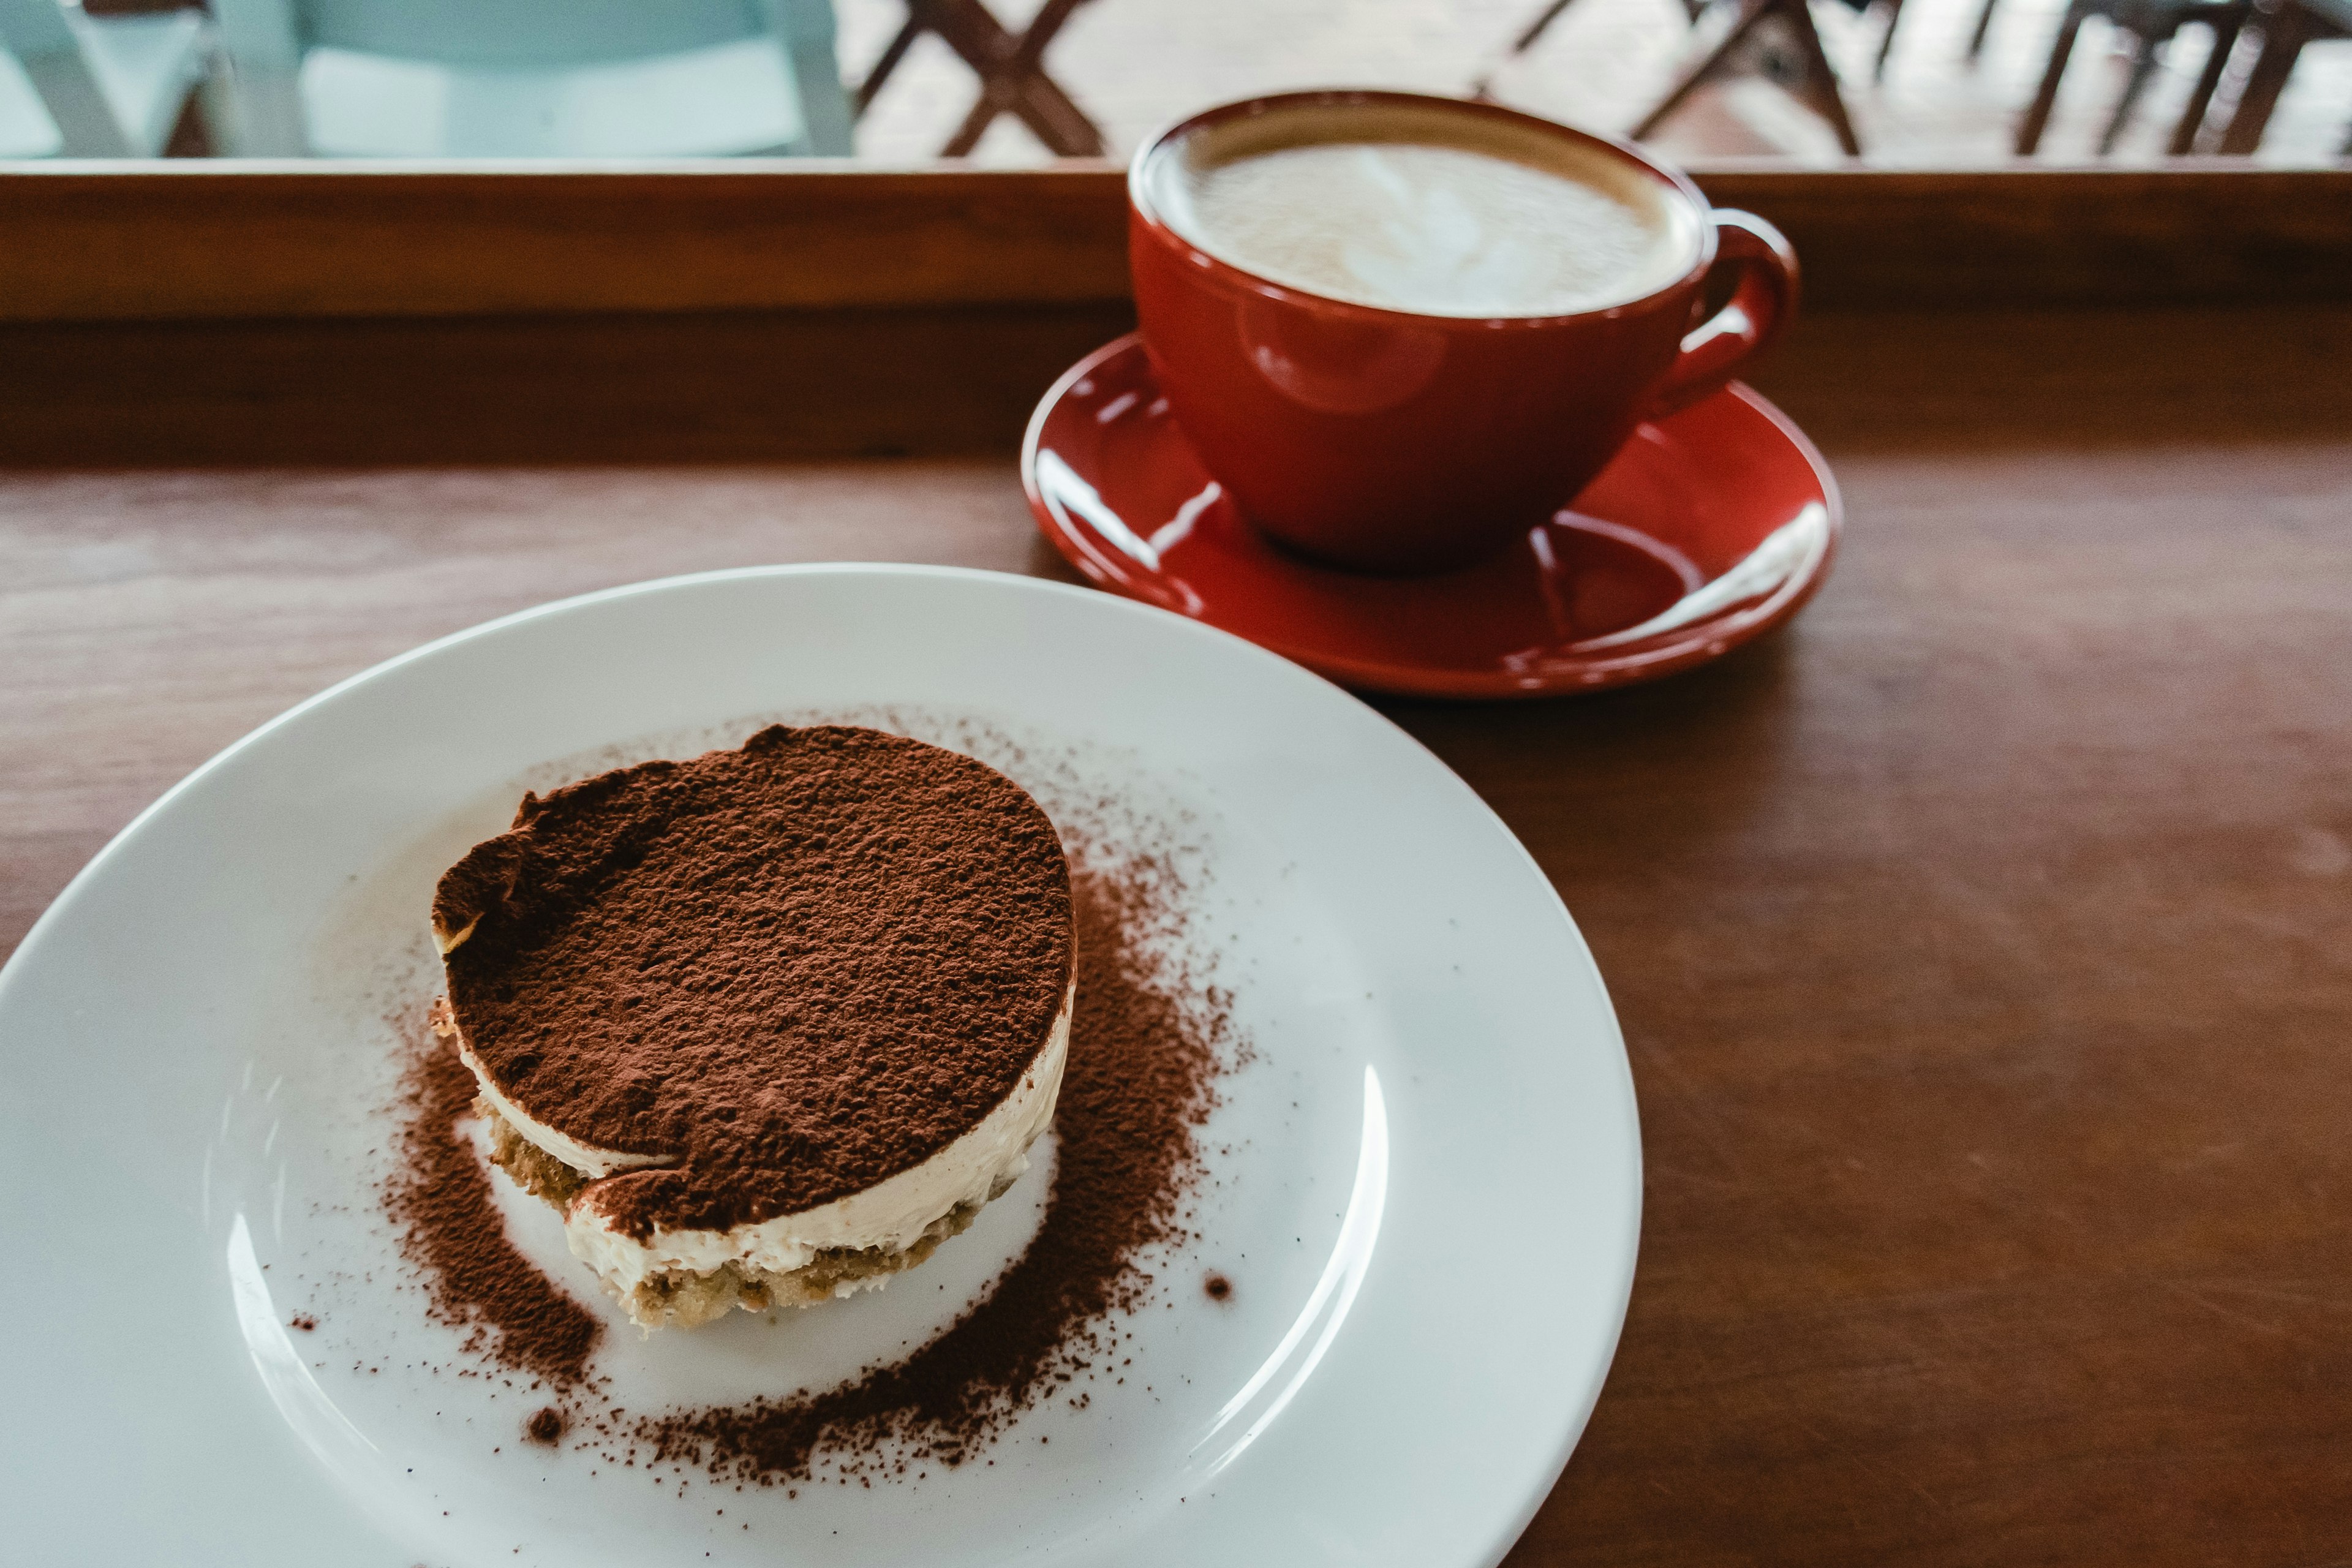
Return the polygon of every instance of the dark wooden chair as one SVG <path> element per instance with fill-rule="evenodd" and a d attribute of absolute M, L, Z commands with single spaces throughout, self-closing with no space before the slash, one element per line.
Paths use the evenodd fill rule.
<path fill-rule="evenodd" d="M 2110 153 L 2160 60 L 2163 49 L 2183 26 L 2200 25 L 2211 29 L 2212 47 L 2168 147 L 2175 155 L 2189 152 L 2250 9 L 2250 0 L 2072 0 L 2063 17 L 2041 85 L 2019 126 L 2015 150 L 2020 156 L 2033 154 L 2047 125 L 2068 60 L 2083 24 L 2093 16 L 2103 17 L 2132 38 L 2129 77 L 2098 142 L 2101 156 Z"/>
<path fill-rule="evenodd" d="M 2258 148 L 2276 102 L 2307 43 L 2352 37 L 2352 0 L 2269 0 L 2256 8 L 2252 23 L 2261 40 L 2255 59 L 2215 151 L 2224 154 L 2247 155 Z M 2352 157 L 2352 134 L 2348 134 L 2340 156 Z"/>
<path fill-rule="evenodd" d="M 1700 86 L 1711 80 L 1740 74 L 1762 74 L 1827 121 L 1847 156 L 1859 156 L 1861 147 L 1843 98 L 1838 78 L 1824 50 L 1807 0 L 1719 0 L 1724 5 L 1737 5 L 1737 14 L 1724 36 L 1691 68 L 1629 134 L 1635 140 L 1645 139 Z M 1505 58 L 1515 58 L 1527 53 L 1573 0 L 1550 0 L 1516 39 Z M 1901 0 L 1876 0 L 1889 10 L 1889 32 L 1879 53 L 1878 68 L 1882 73 Z M 1713 8 L 1713 0 L 1680 0 L 1695 26 Z M 1473 84 L 1473 96 L 1490 97 L 1491 73 Z"/>
<path fill-rule="evenodd" d="M 1867 10 L 1872 4 L 1880 5 L 1885 13 L 1885 23 L 1874 64 L 1874 80 L 1883 83 L 1903 11 L 1904 0 L 1846 0 L 1858 10 Z"/>
<path fill-rule="evenodd" d="M 1858 157 L 1863 150 L 1845 106 L 1836 73 L 1826 55 L 1807 0 L 1736 0 L 1738 13 L 1725 36 L 1696 64 L 1693 65 L 1630 134 L 1636 140 L 1645 139 L 1703 83 L 1761 68 L 1764 75 L 1829 122 L 1846 155 Z M 1771 47 L 1776 31 L 1788 47 L 1783 50 Z"/>
<path fill-rule="evenodd" d="M 2000 4 L 2000 0 L 1984 0 L 1984 5 L 1977 11 L 1977 25 L 1969 29 L 1969 64 L 1974 65 L 1984 53 L 1985 35 L 1992 30 L 1992 8 Z"/>
<path fill-rule="evenodd" d="M 979 0 L 908 0 L 908 16 L 855 95 L 855 111 L 862 117 L 916 39 L 926 31 L 938 35 L 974 71 L 982 89 L 969 114 L 941 149 L 941 157 L 967 155 L 999 114 L 1013 112 L 1051 151 L 1059 156 L 1101 156 L 1106 147 L 1098 129 L 1043 68 L 1044 50 L 1084 0 L 1046 0 L 1020 35 L 1009 31 Z"/>

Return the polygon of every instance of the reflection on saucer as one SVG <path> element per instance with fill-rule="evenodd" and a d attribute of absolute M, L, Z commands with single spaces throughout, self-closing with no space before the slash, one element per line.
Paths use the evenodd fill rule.
<path fill-rule="evenodd" d="M 1655 558 L 1681 567 L 1678 596 L 1659 612 L 1625 628 L 1582 639 L 1574 645 L 1581 652 L 1645 641 L 1714 617 L 1738 605 L 1763 599 L 1799 575 L 1809 560 L 1824 550 L 1832 526 L 1827 504 L 1810 501 L 1795 519 L 1777 529 L 1740 563 L 1712 581 L 1706 581 L 1673 547 L 1614 524 L 1562 514 L 1558 523 L 1614 538 Z"/>

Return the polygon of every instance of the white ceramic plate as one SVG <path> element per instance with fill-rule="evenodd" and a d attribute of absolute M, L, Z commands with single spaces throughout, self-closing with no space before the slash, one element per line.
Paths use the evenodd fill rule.
<path fill-rule="evenodd" d="M 215 758 L 137 819 L 58 899 L 0 977 L 0 1237 L 13 1273 L 0 1453 L 9 1552 L 22 1562 L 299 1564 L 741 1563 L 1492 1564 L 1553 1483 L 1601 1389 L 1629 1290 L 1638 1231 L 1639 1137 L 1627 1060 L 1600 977 L 1553 889 L 1492 812 L 1421 746 L 1338 688 L 1232 637 L 1112 596 L 1013 577 L 944 570 L 841 566 L 732 572 L 617 589 L 509 617 L 398 658 L 300 706 Z M 459 1335 L 427 1320 L 378 1206 L 395 1013 L 435 989 L 425 910 L 438 869 L 507 820 L 519 792 L 625 761 L 733 742 L 766 716 L 866 716 L 886 708 L 908 732 L 1020 737 L 1019 753 L 994 756 L 1047 804 L 1095 790 L 1184 824 L 1201 921 L 1255 1058 L 1224 1080 L 1192 1247 L 1155 1261 L 1156 1298 L 1136 1316 L 1129 1381 L 1028 1411 L 979 1464 L 904 1483 L 743 1492 L 516 1442 L 534 1400 L 491 1379 L 457 1376 Z M 1044 1163 L 971 1231 L 886 1294 L 644 1342 L 614 1320 L 596 1364 L 631 1410 L 815 1386 L 946 1322 L 1024 1244 L 1045 1184 Z M 508 1209 L 524 1249 L 608 1313 L 543 1208 Z M 1223 1305 L 1200 1289 L 1211 1268 L 1235 1282 Z"/>

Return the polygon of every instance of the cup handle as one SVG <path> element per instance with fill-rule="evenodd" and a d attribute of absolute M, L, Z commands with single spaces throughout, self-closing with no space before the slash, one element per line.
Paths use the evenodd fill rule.
<path fill-rule="evenodd" d="M 1724 268 L 1737 268 L 1739 276 L 1729 299 L 1718 310 L 1684 335 L 1677 356 L 1652 397 L 1649 416 L 1658 417 L 1687 406 L 1723 388 L 1741 364 L 1775 341 L 1795 316 L 1800 290 L 1799 267 L 1795 253 L 1780 232 L 1765 219 L 1742 211 L 1717 208 L 1709 215 L 1717 228 L 1717 250 L 1710 277 Z"/>

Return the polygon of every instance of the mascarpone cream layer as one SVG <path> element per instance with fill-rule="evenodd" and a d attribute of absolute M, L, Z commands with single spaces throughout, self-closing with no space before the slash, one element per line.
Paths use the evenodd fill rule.
<path fill-rule="evenodd" d="M 618 1229 L 598 1206 L 596 1188 L 583 1190 L 571 1204 L 564 1221 L 570 1249 L 625 1299 L 649 1276 L 676 1270 L 707 1274 L 735 1261 L 770 1273 L 788 1273 L 804 1267 L 822 1251 L 838 1248 L 901 1251 L 917 1240 L 931 1224 L 961 1204 L 982 1205 L 1028 1169 L 1027 1151 L 1051 1121 L 1065 1068 L 1075 991 L 1073 980 L 1040 1051 L 1012 1091 L 978 1124 L 923 1163 L 868 1187 L 816 1207 L 723 1230 L 656 1229 L 642 1242 Z M 594 1149 L 536 1121 L 497 1089 L 461 1038 L 460 1052 L 485 1096 L 522 1138 L 567 1164 L 598 1177 L 664 1162 L 662 1156 Z M 842 1292 L 887 1279 L 884 1276 L 843 1285 Z"/>

